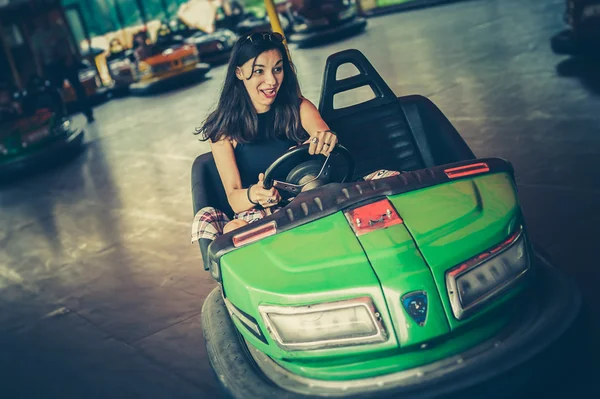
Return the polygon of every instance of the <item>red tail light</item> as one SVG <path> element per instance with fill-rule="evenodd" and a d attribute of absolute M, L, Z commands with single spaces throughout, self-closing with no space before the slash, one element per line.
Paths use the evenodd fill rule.
<path fill-rule="evenodd" d="M 373 231 L 386 228 L 394 225 L 403 223 L 403 221 L 398 214 L 390 202 L 386 199 L 365 205 L 345 212 L 345 215 L 357 236 L 359 236 Z"/>
<path fill-rule="evenodd" d="M 238 247 L 252 243 L 272 235 L 276 234 L 276 223 L 277 222 L 273 221 L 267 224 L 266 224 L 236 235 L 232 239 L 234 247 Z"/>
<path fill-rule="evenodd" d="M 487 172 L 490 170 L 488 165 L 485 163 L 477 163 L 453 168 L 443 170 L 448 178 L 452 179 L 467 176 L 474 175 Z"/>

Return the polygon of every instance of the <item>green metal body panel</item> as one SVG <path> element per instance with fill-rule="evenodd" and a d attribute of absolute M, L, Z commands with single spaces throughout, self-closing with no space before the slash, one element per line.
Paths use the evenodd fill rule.
<path fill-rule="evenodd" d="M 3 126 L 2 129 L 7 131 L 0 131 L 0 142 L 7 150 L 7 154 L 0 154 L 0 165 L 9 163 L 18 158 L 26 157 L 30 154 L 37 152 L 40 149 L 51 145 L 58 141 L 64 140 L 72 132 L 66 131 L 56 131 L 59 121 L 54 114 L 47 119 L 39 123 L 32 123 L 24 129 L 11 126 Z M 45 125 L 50 130 L 50 134 L 46 137 L 24 148 L 21 143 L 21 135 L 44 127 Z M 30 115 L 29 119 L 33 120 L 36 118 Z"/>
<path fill-rule="evenodd" d="M 501 242 L 517 227 L 521 214 L 512 179 L 509 175 L 500 173 L 461 180 L 390 197 L 390 201 L 405 222 L 357 237 L 341 212 L 275 235 L 228 253 L 221 258 L 224 295 L 237 307 L 255 319 L 267 340 L 266 344 L 251 334 L 245 326 L 233 317 L 237 328 L 248 342 L 292 372 L 311 378 L 343 380 L 391 373 L 426 364 L 461 352 L 491 337 L 508 322 L 508 317 L 495 311 L 523 289 L 518 287 L 468 320 L 458 321 L 453 315 L 446 288 L 445 275 L 447 270 Z M 388 340 L 383 343 L 304 351 L 288 351 L 281 349 L 271 337 L 258 310 L 259 305 L 299 306 L 347 299 L 369 295 L 377 308 L 387 331 Z M 411 291 L 426 291 L 428 300 L 427 320 L 423 326 L 418 325 L 405 311 L 399 298 Z"/>
<path fill-rule="evenodd" d="M 458 321 L 453 315 L 446 290 L 445 275 L 447 270 L 499 243 L 515 230 L 521 214 L 513 182 L 509 175 L 500 173 L 478 177 L 468 180 L 463 180 L 393 197 L 391 201 L 396 209 L 403 218 L 404 222 L 414 239 L 425 260 L 432 270 L 434 278 L 439 289 L 450 327 L 454 329 L 469 322 L 469 320 Z M 491 306 L 472 318 L 480 317 L 487 311 L 491 311 L 495 306 Z M 497 307 L 509 299 L 509 295 L 498 302 Z"/>
<path fill-rule="evenodd" d="M 64 138 L 69 136 L 66 134 L 62 135 L 52 136 L 46 139 L 42 142 L 30 146 L 23 150 L 16 153 L 5 156 L 0 156 L 0 165 L 7 164 L 16 160 L 16 159 L 27 158 L 31 154 L 35 153 L 41 149 L 52 145 L 57 142 L 66 140 Z"/>
<path fill-rule="evenodd" d="M 378 280 L 343 213 L 339 212 L 330 216 L 265 239 L 227 254 L 221 260 L 224 294 L 237 307 L 257 320 L 269 343 L 265 344 L 249 333 L 245 327 L 240 328 L 241 333 L 257 348 L 275 358 L 318 357 L 344 356 L 350 354 L 363 352 L 366 348 L 360 346 L 311 351 L 282 351 L 271 338 L 258 311 L 258 305 L 266 304 L 299 306 L 366 296 L 371 297 L 382 316 L 385 326 L 392 326 Z M 398 347 L 395 336 L 392 331 L 386 343 L 370 346 L 377 351 Z"/>
<path fill-rule="evenodd" d="M 404 347 L 425 342 L 439 336 L 447 334 L 450 330 L 444 310 L 431 271 L 424 261 L 411 236 L 403 224 L 399 224 L 386 229 L 377 231 L 358 237 L 379 279 L 400 345 Z M 403 295 L 420 289 L 427 293 L 428 305 L 427 319 L 424 326 L 420 326 L 405 311 L 400 300 Z"/>

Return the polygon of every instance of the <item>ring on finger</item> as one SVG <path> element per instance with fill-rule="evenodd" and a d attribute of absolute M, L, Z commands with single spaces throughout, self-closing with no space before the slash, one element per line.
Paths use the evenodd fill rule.
<path fill-rule="evenodd" d="M 313 144 L 317 144 L 319 141 L 320 140 L 316 137 L 313 137 L 311 140 L 311 141 Z"/>

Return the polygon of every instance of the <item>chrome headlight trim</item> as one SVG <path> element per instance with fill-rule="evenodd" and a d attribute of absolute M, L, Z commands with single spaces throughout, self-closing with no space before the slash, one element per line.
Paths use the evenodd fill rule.
<path fill-rule="evenodd" d="M 320 303 L 312 305 L 300 306 L 259 305 L 259 311 L 264 322 L 271 337 L 280 348 L 289 351 L 327 349 L 337 347 L 345 347 L 369 344 L 382 343 L 388 341 L 388 335 L 379 312 L 377 310 L 373 301 L 368 297 L 360 297 L 333 302 Z M 363 337 L 320 340 L 310 341 L 298 343 L 286 343 L 282 338 L 274 323 L 270 319 L 269 314 L 291 315 L 304 315 L 312 313 L 332 311 L 352 308 L 359 307 L 366 309 L 370 320 L 376 332 L 372 335 Z"/>
<path fill-rule="evenodd" d="M 513 287 L 530 268 L 530 256 L 525 235 L 523 231 L 523 227 L 520 225 L 516 232 L 503 242 L 466 261 L 450 269 L 446 273 L 446 285 L 449 298 L 453 313 L 457 320 L 461 320 L 466 319 L 483 306 L 496 298 L 501 294 Z M 460 277 L 489 262 L 513 248 L 523 242 L 525 249 L 526 266 L 523 271 L 511 278 L 495 286 L 468 306 L 463 306 L 459 293 L 457 281 Z"/>
<path fill-rule="evenodd" d="M 251 316 L 247 315 L 230 302 L 227 298 L 223 298 L 227 309 L 230 315 L 230 317 L 235 318 L 243 325 L 257 338 L 264 343 L 267 343 L 265 338 L 259 326 L 256 322 Z"/>

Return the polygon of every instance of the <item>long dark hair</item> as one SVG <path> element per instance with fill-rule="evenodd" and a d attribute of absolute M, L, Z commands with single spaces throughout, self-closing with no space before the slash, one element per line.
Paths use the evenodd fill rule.
<path fill-rule="evenodd" d="M 284 76 L 281 86 L 270 110 L 274 112 L 273 125 L 267 127 L 267 138 L 285 137 L 298 143 L 309 137 L 301 126 L 299 109 L 301 100 L 299 96 L 298 83 L 295 71 L 291 64 L 285 47 L 277 34 L 265 32 L 241 37 L 233 48 L 221 94 L 216 108 L 196 131 L 195 134 L 200 135 L 200 140 L 216 142 L 225 138 L 241 143 L 249 143 L 258 140 L 258 119 L 256 111 L 248 94 L 243 82 L 236 77 L 236 68 L 266 51 L 277 49 L 282 54 Z"/>

